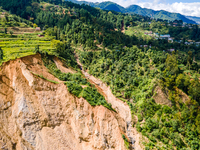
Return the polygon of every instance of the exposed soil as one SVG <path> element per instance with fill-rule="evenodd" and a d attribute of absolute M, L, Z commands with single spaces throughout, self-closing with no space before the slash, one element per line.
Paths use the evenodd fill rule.
<path fill-rule="evenodd" d="M 131 112 L 129 106 L 125 103 L 122 101 L 118 99 L 113 95 L 111 90 L 110 87 L 109 87 L 100 80 L 89 74 L 85 71 L 82 68 L 83 68 L 77 56 L 77 62 L 81 68 L 82 71 L 82 72 L 88 80 L 91 83 L 95 85 L 95 86 L 102 95 L 104 96 L 108 103 L 111 103 L 113 108 L 115 109 L 120 116 L 126 122 L 126 126 L 127 136 L 128 137 L 131 144 L 132 149 L 141 150 L 142 150 L 141 145 L 140 147 L 140 142 L 141 136 L 136 130 L 136 128 L 133 128 Z"/>
<path fill-rule="evenodd" d="M 66 67 L 61 60 L 56 57 L 54 57 L 54 61 L 57 67 L 57 68 L 61 70 L 61 72 L 66 73 L 72 73 L 73 74 L 77 72 L 71 69 Z"/>
<path fill-rule="evenodd" d="M 113 98 L 108 98 L 113 95 L 107 93 L 99 85 L 98 89 L 105 93 L 108 101 L 112 100 L 113 107 L 120 113 L 116 113 L 102 106 L 92 107 L 85 99 L 76 97 L 68 92 L 67 87 L 60 81 L 48 72 L 43 63 L 40 55 L 38 54 L 10 61 L 3 64 L 0 70 L 0 149 L 17 150 L 126 150 L 122 134 L 127 135 L 130 139 L 132 131 L 129 121 L 131 122 L 130 118 L 129 109 L 126 104 L 124 104 Z M 31 72 L 37 74 L 41 74 L 46 78 L 61 82 L 58 84 L 52 83 L 39 77 L 33 75 Z M 68 71 L 75 72 L 72 70 L 67 70 L 70 68 L 61 68 L 64 72 Z M 57 60 L 57 65 L 63 67 L 61 63 Z"/>

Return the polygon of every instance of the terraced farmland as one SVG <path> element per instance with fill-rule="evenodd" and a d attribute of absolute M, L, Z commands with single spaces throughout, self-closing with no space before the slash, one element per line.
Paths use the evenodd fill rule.
<path fill-rule="evenodd" d="M 4 53 L 4 57 L 3 62 L 7 61 L 11 59 L 15 59 L 21 57 L 34 54 L 34 49 L 35 51 L 36 46 L 39 46 L 40 51 L 46 51 L 49 53 L 53 53 L 54 51 L 54 50 L 51 46 L 51 41 L 47 39 L 44 37 L 39 37 L 34 33 L 30 34 L 23 34 L 16 36 L 10 37 L 2 37 L 4 36 L 0 35 L 0 46 L 2 49 Z"/>

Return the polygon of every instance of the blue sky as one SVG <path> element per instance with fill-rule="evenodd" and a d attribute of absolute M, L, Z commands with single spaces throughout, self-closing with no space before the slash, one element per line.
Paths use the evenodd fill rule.
<path fill-rule="evenodd" d="M 85 0 L 88 1 L 94 2 L 111 1 L 117 3 L 122 6 L 125 7 L 127 7 L 133 4 L 134 4 L 138 5 L 144 8 L 147 8 L 157 10 L 165 10 L 171 12 L 179 13 L 188 16 L 195 16 L 200 17 L 200 0 Z"/>

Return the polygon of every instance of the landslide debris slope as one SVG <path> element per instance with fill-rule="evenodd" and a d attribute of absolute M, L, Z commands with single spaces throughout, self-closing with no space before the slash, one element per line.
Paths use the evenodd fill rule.
<path fill-rule="evenodd" d="M 67 86 L 61 81 L 52 75 L 44 65 L 40 54 L 33 55 L 21 58 L 4 63 L 1 68 L 0 75 L 0 149 L 35 150 L 33 149 L 42 150 L 55 150 L 53 149 L 62 150 L 93 150 L 97 149 L 101 150 L 125 150 L 126 148 L 124 140 L 122 137 L 123 133 L 128 139 L 126 120 L 117 113 L 102 106 L 97 106 L 93 107 L 83 98 L 78 98 L 68 92 Z M 62 71 L 74 73 L 75 72 L 67 68 L 65 69 L 61 62 L 57 57 L 54 61 L 58 68 L 62 68 Z"/>

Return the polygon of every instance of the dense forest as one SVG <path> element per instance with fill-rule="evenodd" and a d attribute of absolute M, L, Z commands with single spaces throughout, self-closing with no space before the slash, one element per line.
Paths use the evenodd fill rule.
<path fill-rule="evenodd" d="M 143 143 L 146 145 L 146 149 L 175 149 L 183 149 L 187 148 L 198 149 L 200 148 L 199 141 L 200 127 L 199 120 L 200 88 L 199 73 L 194 70 L 199 70 L 200 66 L 194 69 L 191 56 L 191 52 L 186 56 L 182 57 L 179 52 L 171 54 L 163 53 L 150 50 L 146 51 L 142 51 L 136 47 L 117 50 L 119 51 L 114 50 L 108 51 L 104 50 L 100 52 L 80 52 L 80 60 L 84 65 L 86 70 L 88 69 L 89 73 L 99 78 L 109 85 L 116 96 L 120 99 L 127 101 L 132 111 L 133 115 L 137 115 L 139 121 L 136 125 L 137 130 L 149 139 L 149 143 Z M 162 105 L 158 104 L 159 100 L 156 96 L 158 94 L 163 94 L 167 97 L 165 100 L 166 105 Z M 159 146 L 161 142 L 163 146 Z"/>
<path fill-rule="evenodd" d="M 51 4 L 48 4 L 29 1 L 23 1 L 19 3 L 16 1 L 10 4 L 7 4 L 6 1 L 1 1 L 0 4 L 6 9 L 13 13 L 16 12 L 16 14 L 22 16 L 22 17 L 31 19 L 37 25 L 46 30 L 48 27 L 47 34 L 53 36 L 54 36 L 59 40 L 67 40 L 75 44 L 79 43 L 85 46 L 91 47 L 102 43 L 106 47 L 110 46 L 112 49 L 116 44 L 118 45 L 131 47 L 133 45 L 150 45 L 159 50 L 163 50 L 163 46 L 168 49 L 173 48 L 186 52 L 191 51 L 196 54 L 199 55 L 197 51 L 197 47 L 193 45 L 188 46 L 180 43 L 169 43 L 164 40 L 152 40 L 140 39 L 133 36 L 132 37 L 124 35 L 121 31 L 122 30 L 129 26 L 134 26 L 139 25 L 145 29 L 151 30 L 160 34 L 169 34 L 176 39 L 180 39 L 183 38 L 183 41 L 187 39 L 199 41 L 200 33 L 198 26 L 193 27 L 193 29 L 189 29 L 188 27 L 182 28 L 171 27 L 161 26 L 167 22 L 161 20 L 156 22 L 148 17 L 145 17 L 137 15 L 131 15 L 110 11 L 105 11 L 91 7 L 87 5 L 81 5 L 75 4 L 71 2 L 54 1 L 50 1 L 51 3 L 56 4 L 60 4 L 55 7 Z M 26 9 L 20 9 L 18 14 L 18 9 L 21 7 L 26 7 Z M 148 22 L 152 21 L 151 25 L 149 26 Z M 10 5 L 16 6 L 17 10 L 15 7 L 10 7 Z M 17 6 L 22 3 L 24 6 Z"/>
<path fill-rule="evenodd" d="M 31 54 L 38 52 L 42 54 L 43 62 L 52 74 L 65 83 L 71 93 L 78 97 L 83 97 L 93 106 L 98 105 L 102 105 L 111 110 L 115 111 L 110 104 L 108 104 L 103 96 L 82 77 L 81 73 L 73 74 L 66 74 L 57 69 L 53 62 L 51 53 L 65 60 L 66 65 L 80 71 L 75 58 L 76 53 L 84 67 L 89 73 L 99 78 L 110 87 L 114 95 L 129 105 L 133 116 L 133 121 L 138 132 L 149 140 L 142 142 L 146 150 L 153 149 L 174 149 L 181 150 L 194 149 L 192 150 L 200 149 L 200 88 L 200 77 L 199 73 L 200 69 L 199 59 L 200 53 L 199 47 L 195 45 L 185 45 L 184 42 L 178 43 L 179 42 L 170 43 L 166 40 L 151 38 L 147 38 L 124 34 L 126 28 L 138 26 L 143 29 L 164 34 L 170 33 L 174 37 L 178 39 L 183 38 L 183 41 L 189 39 L 198 41 L 200 38 L 200 29 L 194 25 L 192 29 L 187 27 L 183 28 L 161 26 L 166 22 L 162 20 L 152 20 L 151 18 L 133 14 L 125 14 L 113 11 L 108 11 L 95 8 L 85 5 L 79 5 L 71 2 L 58 0 L 19 0 L 9 3 L 5 0 L 1 0 L 0 4 L 3 8 L 0 12 L 7 9 L 7 14 L 17 14 L 15 15 L 6 15 L 0 20 L 1 34 L 2 38 L 8 36 L 7 27 L 40 27 L 42 31 L 40 36 L 45 36 L 43 43 L 47 42 L 51 43 L 52 49 L 42 49 L 38 43 L 34 45 L 35 47 Z M 0 61 L 5 61 L 6 53 L 4 49 L 0 47 Z M 10 33 L 9 37 L 18 38 L 18 36 Z M 165 99 L 160 99 L 158 95 L 164 95 Z M 176 49 L 172 52 L 166 50 L 172 48 Z M 81 85 L 87 85 L 88 87 L 83 89 Z M 149 47 L 141 47 L 141 45 L 146 45 Z M 160 104 L 162 100 L 164 100 L 164 104 Z M 32 40 L 30 38 L 26 41 Z"/>

